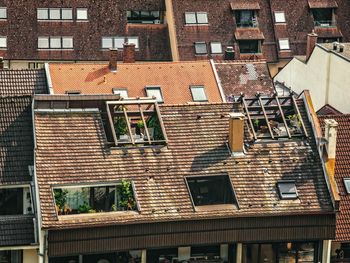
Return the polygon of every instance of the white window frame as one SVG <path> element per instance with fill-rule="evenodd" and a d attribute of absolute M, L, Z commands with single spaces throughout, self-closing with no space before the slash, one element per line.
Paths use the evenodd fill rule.
<path fill-rule="evenodd" d="M 156 86 L 156 85 L 154 86 L 146 86 L 145 89 L 147 98 L 148 97 L 155 97 L 157 102 L 160 103 L 164 103 L 164 100 L 161 88 L 161 86 Z M 156 91 L 158 93 L 159 91 L 159 94 L 152 94 L 154 95 L 149 94 L 149 91 Z"/>
<path fill-rule="evenodd" d="M 282 50 L 290 50 L 290 46 L 289 39 L 287 38 L 281 38 L 278 40 L 279 44 L 279 49 Z"/>
<path fill-rule="evenodd" d="M 7 18 L 7 7 L 0 7 L 0 16 L 0 20 L 4 19 L 5 21 Z M 4 15 L 1 16 L 2 13 Z"/>
<path fill-rule="evenodd" d="M 193 102 L 208 102 L 208 97 L 205 90 L 205 86 L 203 85 L 191 85 L 190 88 L 192 98 Z M 195 93 L 194 95 L 194 90 L 197 90 L 195 89 L 199 89 L 203 91 L 203 95 L 202 93 L 200 96 L 204 95 L 205 97 L 205 99 L 197 98 Z"/>
<path fill-rule="evenodd" d="M 88 20 L 88 8 L 77 8 L 76 11 L 76 19 L 79 21 L 84 21 Z M 84 18 L 80 18 L 80 16 L 82 17 Z"/>
<path fill-rule="evenodd" d="M 279 181 L 277 184 L 277 186 L 279 194 L 281 200 L 294 200 L 298 198 L 298 193 L 296 185 L 297 184 L 293 181 Z M 292 189 L 293 187 L 295 191 L 291 193 L 287 192 L 282 192 L 282 190 L 283 184 L 285 188 L 288 184 L 288 186 L 292 186 Z"/>
<path fill-rule="evenodd" d="M 200 11 L 201 12 L 185 12 L 185 24 L 190 25 L 208 25 L 208 14 L 209 13 Z M 203 18 L 204 18 L 204 20 L 200 20 Z"/>
<path fill-rule="evenodd" d="M 139 38 L 136 36 L 131 36 L 126 38 L 128 43 L 131 44 L 135 44 L 135 49 L 139 49 Z"/>
<path fill-rule="evenodd" d="M 71 8 L 61 8 L 61 20 L 66 20 L 70 21 L 68 20 L 73 20 L 73 9 Z M 69 11 L 69 16 L 70 14 L 69 18 L 63 18 L 63 13 L 67 11 Z"/>
<path fill-rule="evenodd" d="M 49 8 L 49 20 L 61 20 L 61 9 L 59 8 Z M 52 15 L 57 13 L 58 10 L 58 18 L 52 18 Z"/>
<path fill-rule="evenodd" d="M 125 42 L 125 37 L 113 37 L 113 47 L 119 49 L 123 49 L 124 46 L 123 45 Z"/>
<path fill-rule="evenodd" d="M 275 23 L 286 23 L 286 21 L 285 12 L 283 11 L 275 11 L 274 14 Z M 282 17 L 283 15 L 283 19 Z"/>
<path fill-rule="evenodd" d="M 61 42 L 62 42 L 61 47 L 63 49 L 72 49 L 74 48 L 73 37 L 67 36 L 63 36 Z M 66 45 L 65 45 L 65 41 L 68 41 L 69 41 L 69 45 Z M 68 43 L 68 42 L 66 42 L 66 44 Z"/>
<path fill-rule="evenodd" d="M 195 49 L 195 54 L 198 55 L 207 55 L 208 53 L 208 48 L 206 42 L 204 42 L 198 41 L 200 42 L 196 42 L 194 43 Z M 206 50 L 205 52 L 197 52 L 197 45 L 201 45 L 205 46 Z"/>
<path fill-rule="evenodd" d="M 222 54 L 223 52 L 222 46 L 221 42 L 215 41 L 211 42 L 210 43 L 210 48 L 211 54 Z M 216 46 L 218 47 L 215 47 Z M 219 50 L 216 50 L 217 49 Z"/>
<path fill-rule="evenodd" d="M 74 40 L 72 36 L 39 36 L 38 39 L 38 46 L 37 44 L 38 49 L 49 50 L 70 50 L 74 49 Z M 65 47 L 63 42 L 65 41 L 63 40 L 70 40 L 72 45 Z M 47 42 L 47 46 L 40 46 L 39 43 L 41 39 L 41 41 L 45 41 Z M 59 40 L 59 46 L 53 47 L 52 46 L 53 41 L 56 41 Z"/>
<path fill-rule="evenodd" d="M 343 178 L 343 180 L 346 192 L 348 193 L 346 194 L 350 194 L 350 178 Z"/>
<path fill-rule="evenodd" d="M 196 12 L 196 16 L 197 24 L 202 25 L 207 25 L 208 23 L 208 16 L 207 12 Z M 201 16 L 201 20 L 203 18 L 205 19 L 202 21 L 200 21 L 199 17 Z"/>
<path fill-rule="evenodd" d="M 5 36 L 0 36 L 0 49 L 7 49 L 7 37 Z"/>
<path fill-rule="evenodd" d="M 38 37 L 38 49 L 49 49 L 50 47 L 50 37 L 42 36 L 43 37 Z M 45 46 L 45 47 L 39 45 L 40 41 L 41 42 L 44 41 L 48 44 L 46 45 Z"/>
<path fill-rule="evenodd" d="M 49 9 L 47 8 L 37 8 L 37 20 L 49 20 Z M 43 13 L 45 16 L 42 16 Z M 44 13 L 45 11 L 45 14 Z"/>

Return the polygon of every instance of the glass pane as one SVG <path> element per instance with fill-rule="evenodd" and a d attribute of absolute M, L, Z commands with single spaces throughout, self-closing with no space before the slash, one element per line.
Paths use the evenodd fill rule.
<path fill-rule="evenodd" d="M 133 44 L 135 44 L 135 48 L 138 49 L 139 47 L 139 42 L 138 37 L 128 37 L 128 43 Z"/>
<path fill-rule="evenodd" d="M 50 8 L 49 11 L 49 18 L 53 20 L 59 20 L 61 19 L 60 14 L 60 9 L 58 8 Z"/>
<path fill-rule="evenodd" d="M 73 38 L 71 37 L 63 37 L 62 40 L 62 47 L 65 48 L 71 48 L 69 49 L 73 48 Z"/>
<path fill-rule="evenodd" d="M 21 188 L 3 188 L 5 189 L 0 189 L 0 215 L 18 215 L 23 214 L 23 189 Z"/>
<path fill-rule="evenodd" d="M 281 23 L 285 22 L 285 16 L 284 12 L 275 12 L 275 22 L 277 23 Z"/>
<path fill-rule="evenodd" d="M 299 246 L 298 253 L 298 263 L 309 262 L 307 263 L 312 263 L 314 262 L 315 252 L 315 247 L 314 249 L 315 244 L 311 242 L 307 243 L 299 243 L 298 246 Z"/>
<path fill-rule="evenodd" d="M 113 39 L 110 37 L 103 37 L 102 40 L 102 48 L 113 48 Z"/>
<path fill-rule="evenodd" d="M 197 23 L 196 18 L 196 14 L 193 12 L 186 12 L 185 15 L 185 23 L 188 24 L 195 24 Z"/>
<path fill-rule="evenodd" d="M 257 263 L 259 258 L 259 244 L 243 244 L 242 255 L 242 262 L 245 263 Z"/>
<path fill-rule="evenodd" d="M 278 263 L 295 263 L 296 261 L 296 255 L 297 251 L 295 247 L 292 243 L 280 243 L 278 249 Z"/>
<path fill-rule="evenodd" d="M 197 20 L 198 24 L 207 24 L 208 22 L 207 13 L 205 12 L 197 12 Z"/>
<path fill-rule="evenodd" d="M 222 53 L 222 46 L 220 42 L 211 42 L 211 53 L 215 54 L 218 53 L 218 54 Z"/>
<path fill-rule="evenodd" d="M 159 102 L 163 102 L 163 98 L 161 93 L 161 89 L 159 88 L 146 88 L 147 97 L 155 97 L 158 103 Z"/>
<path fill-rule="evenodd" d="M 72 10 L 71 8 L 66 8 L 68 9 L 64 8 L 66 9 L 62 9 L 62 19 L 65 20 L 71 20 L 73 19 Z"/>
<path fill-rule="evenodd" d="M 49 38 L 47 37 L 39 37 L 38 40 L 38 48 L 49 48 Z"/>
<path fill-rule="evenodd" d="M 7 38 L 5 37 L 0 37 L 0 48 L 6 48 L 7 46 Z"/>
<path fill-rule="evenodd" d="M 120 96 L 120 97 L 124 98 L 128 98 L 128 93 L 127 89 L 113 89 L 113 94 L 119 94 Z"/>
<path fill-rule="evenodd" d="M 123 49 L 123 45 L 125 42 L 125 38 L 123 37 L 115 37 L 114 40 L 114 47 L 118 49 Z"/>
<path fill-rule="evenodd" d="M 290 49 L 289 44 L 289 40 L 287 39 L 280 39 L 279 41 L 279 45 L 281 50 L 286 50 Z"/>
<path fill-rule="evenodd" d="M 347 193 L 350 194 L 350 178 L 344 178 L 344 183 Z"/>
<path fill-rule="evenodd" d="M 88 18 L 88 10 L 85 8 L 78 8 L 77 11 L 77 19 L 80 20 L 87 20 Z"/>
<path fill-rule="evenodd" d="M 7 14 L 6 7 L 0 7 L 0 19 L 6 19 L 7 18 Z"/>
<path fill-rule="evenodd" d="M 55 49 L 60 49 L 61 47 L 61 38 L 59 37 L 51 37 L 50 40 L 50 48 Z"/>
<path fill-rule="evenodd" d="M 37 11 L 37 19 L 40 20 L 47 20 L 48 18 L 48 9 L 46 8 L 38 8 Z"/>
<path fill-rule="evenodd" d="M 202 86 L 193 86 L 192 85 L 191 90 L 193 101 L 208 101 L 205 91 L 204 87 Z"/>
<path fill-rule="evenodd" d="M 198 54 L 207 54 L 207 48 L 206 43 L 195 43 L 195 53 Z"/>
<path fill-rule="evenodd" d="M 261 252 L 261 256 L 259 260 L 259 263 L 274 263 L 276 257 L 274 249 L 272 244 L 261 244 L 260 246 Z"/>

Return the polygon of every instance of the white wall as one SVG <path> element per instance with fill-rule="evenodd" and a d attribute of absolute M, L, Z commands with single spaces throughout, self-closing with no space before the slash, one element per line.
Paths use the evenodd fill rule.
<path fill-rule="evenodd" d="M 24 249 L 23 252 L 23 263 L 38 263 L 39 260 L 37 252 L 37 249 Z"/>
<path fill-rule="evenodd" d="M 344 113 L 350 113 L 350 94 L 348 91 L 350 87 L 350 62 L 330 52 L 324 50 L 318 46 L 316 46 L 307 64 L 296 58 L 293 59 L 275 76 L 274 81 L 284 82 L 287 87 L 291 87 L 293 91 L 300 93 L 305 89 L 309 90 L 316 110 L 319 109 L 327 103 Z"/>

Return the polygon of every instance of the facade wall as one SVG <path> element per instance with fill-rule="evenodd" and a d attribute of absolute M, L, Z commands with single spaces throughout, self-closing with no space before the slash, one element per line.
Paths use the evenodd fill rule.
<path fill-rule="evenodd" d="M 36 249 L 25 249 L 27 250 L 23 250 L 23 263 L 37 263 L 39 261 L 39 257 Z"/>

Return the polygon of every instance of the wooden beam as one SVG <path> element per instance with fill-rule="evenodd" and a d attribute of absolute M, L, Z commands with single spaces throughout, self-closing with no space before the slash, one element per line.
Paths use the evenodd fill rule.
<path fill-rule="evenodd" d="M 295 110 L 296 110 L 299 120 L 301 123 L 304 133 L 306 137 L 309 137 L 306 129 L 301 115 L 297 104 L 295 99 L 294 96 L 291 96 L 292 101 L 294 105 Z"/>
<path fill-rule="evenodd" d="M 133 145 L 135 144 L 135 140 L 134 139 L 131 131 L 131 127 L 128 117 L 125 107 L 123 107 L 124 116 L 126 120 L 129 134 L 130 138 L 131 141 Z"/>
<path fill-rule="evenodd" d="M 275 138 L 273 134 L 273 132 L 270 125 L 269 120 L 267 116 L 266 112 L 264 108 L 264 106 L 261 100 L 260 95 L 257 96 L 257 97 L 260 103 L 260 105 L 262 109 L 266 122 L 267 125 L 272 139 L 274 139 Z"/>
<path fill-rule="evenodd" d="M 287 124 L 284 114 L 284 113 L 280 104 L 278 95 L 277 94 L 276 92 L 275 97 L 276 101 L 280 112 L 281 114 L 282 119 L 284 124 L 289 138 L 291 138 L 291 136 L 288 125 Z"/>
<path fill-rule="evenodd" d="M 118 145 L 118 141 L 115 130 L 114 125 L 114 124 L 111 114 L 110 108 L 109 108 L 110 106 L 106 103 L 107 112 L 107 116 L 109 123 L 111 127 L 112 134 L 114 141 L 114 142 L 116 146 Z"/>
<path fill-rule="evenodd" d="M 143 111 L 140 104 L 139 105 L 139 109 L 141 116 L 144 126 L 145 131 L 146 133 L 147 139 L 149 144 L 152 144 L 150 137 L 150 135 L 148 129 L 147 124 L 144 117 Z"/>
<path fill-rule="evenodd" d="M 242 102 L 248 118 L 249 123 L 251 127 L 254 139 L 255 140 L 257 140 L 257 136 L 255 132 L 253 124 L 251 119 L 250 114 L 248 110 L 246 102 L 243 96 L 242 97 Z"/>

